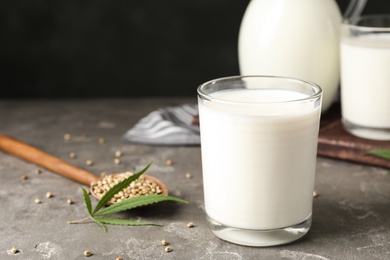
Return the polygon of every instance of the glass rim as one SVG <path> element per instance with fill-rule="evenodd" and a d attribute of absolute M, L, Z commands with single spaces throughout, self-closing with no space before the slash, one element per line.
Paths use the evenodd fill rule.
<path fill-rule="evenodd" d="M 364 15 L 358 16 L 343 20 L 342 23 L 344 26 L 348 26 L 351 29 L 358 31 L 363 31 L 361 32 L 369 31 L 390 32 L 390 18 L 390 14 L 372 14 L 370 15 Z M 360 21 L 365 20 L 373 20 L 376 19 L 387 19 L 389 22 L 388 26 L 386 27 L 374 26 L 360 25 L 356 24 Z"/>
<path fill-rule="evenodd" d="M 241 75 L 239 76 L 233 76 L 217 78 L 206 82 L 202 84 L 197 88 L 197 92 L 199 97 L 205 100 L 221 103 L 230 104 L 237 104 L 260 105 L 268 105 L 292 103 L 297 103 L 309 101 L 314 100 L 322 96 L 323 91 L 320 86 L 312 82 L 292 77 L 280 76 L 255 75 Z M 213 84 L 224 81 L 246 79 L 244 78 L 273 79 L 282 80 L 311 86 L 314 91 L 314 93 L 307 96 L 307 97 L 281 101 L 270 102 L 248 101 L 241 101 L 227 100 L 212 96 L 212 95 L 206 93 L 201 89 L 208 85 Z"/>

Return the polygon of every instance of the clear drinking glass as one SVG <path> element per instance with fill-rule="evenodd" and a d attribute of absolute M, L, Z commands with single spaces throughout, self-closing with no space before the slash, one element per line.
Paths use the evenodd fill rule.
<path fill-rule="evenodd" d="M 269 246 L 287 243 L 295 240 L 307 233 L 311 225 L 312 204 L 316 163 L 316 156 L 322 96 L 322 89 L 315 84 L 291 78 L 264 76 L 237 76 L 212 80 L 199 86 L 198 94 L 205 207 L 210 230 L 219 238 L 238 244 L 250 246 Z"/>
<path fill-rule="evenodd" d="M 341 51 L 341 95 L 342 121 L 345 129 L 354 135 L 364 138 L 378 140 L 390 140 L 390 15 L 371 15 L 369 16 L 363 16 L 344 21 L 342 26 L 341 43 L 340 47 Z"/>

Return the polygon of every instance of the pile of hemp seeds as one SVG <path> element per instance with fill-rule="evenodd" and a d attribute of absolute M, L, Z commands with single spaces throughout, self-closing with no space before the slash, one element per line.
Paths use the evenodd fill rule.
<path fill-rule="evenodd" d="M 125 188 L 117 193 L 109 202 L 111 204 L 130 198 L 141 195 L 154 194 L 163 194 L 160 186 L 151 180 L 141 175 L 139 178 L 130 183 L 130 185 Z M 102 179 L 95 182 L 91 183 L 92 192 L 99 198 L 103 197 L 106 192 L 120 182 L 135 174 L 132 172 L 126 172 L 122 173 L 105 175 Z"/>

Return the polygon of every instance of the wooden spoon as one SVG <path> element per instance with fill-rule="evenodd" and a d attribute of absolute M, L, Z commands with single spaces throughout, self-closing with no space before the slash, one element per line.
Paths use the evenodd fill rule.
<path fill-rule="evenodd" d="M 83 184 L 90 186 L 90 190 L 92 194 L 95 198 L 100 199 L 92 190 L 92 183 L 97 181 L 101 178 L 93 174 L 77 167 L 58 158 L 40 150 L 36 148 L 4 134 L 0 134 L 0 150 L 6 152 L 19 158 L 32 163 L 68 178 L 76 181 Z M 163 195 L 168 195 L 168 191 L 166 185 L 159 180 L 149 175 L 143 174 L 144 177 L 157 184 L 161 189 Z"/>

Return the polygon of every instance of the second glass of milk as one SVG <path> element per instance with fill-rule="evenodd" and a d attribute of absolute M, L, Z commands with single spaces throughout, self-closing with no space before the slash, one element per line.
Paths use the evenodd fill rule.
<path fill-rule="evenodd" d="M 376 140 L 390 140 L 390 15 L 372 15 L 353 18 L 343 22 L 341 38 L 341 98 L 342 118 L 343 124 L 345 129 L 354 135 L 364 138 Z"/>
<path fill-rule="evenodd" d="M 311 226 L 313 193 L 316 165 L 316 157 L 320 115 L 321 111 L 322 91 L 320 87 L 311 83 L 292 78 L 265 76 L 237 76 L 212 80 L 199 86 L 198 93 L 205 208 L 210 229 L 219 238 L 238 244 L 250 246 L 269 246 L 287 243 L 298 239 L 308 232 Z"/>

